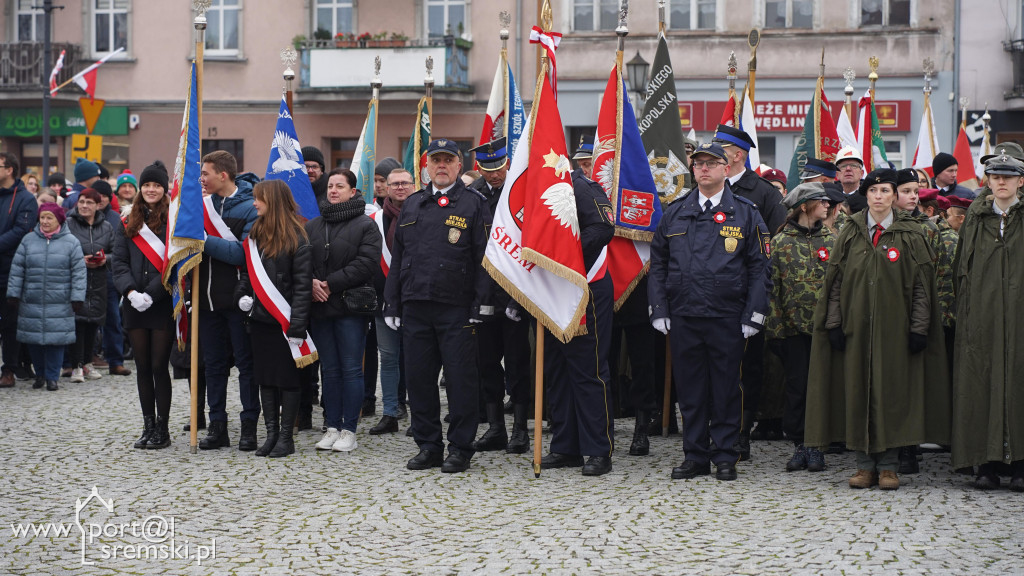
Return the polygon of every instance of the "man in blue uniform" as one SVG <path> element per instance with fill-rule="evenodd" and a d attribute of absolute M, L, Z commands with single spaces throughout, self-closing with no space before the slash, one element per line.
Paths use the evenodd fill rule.
<path fill-rule="evenodd" d="M 407 463 L 407 469 L 420 470 L 441 466 L 443 472 L 463 472 L 469 468 L 479 416 L 479 393 L 476 331 L 482 317 L 494 314 L 489 302 L 491 282 L 480 266 L 484 253 L 491 219 L 482 195 L 461 183 L 461 152 L 453 140 L 437 139 L 427 147 L 427 169 L 431 183 L 404 201 L 393 243 L 391 268 L 385 284 L 383 317 L 388 326 L 396 331 L 402 325 L 402 349 L 404 354 L 412 433 L 421 451 Z M 442 365 L 446 376 L 446 390 L 451 421 L 448 430 L 448 457 L 442 461 L 444 449 L 441 426 L 438 375 Z"/>
<path fill-rule="evenodd" d="M 612 470 L 613 430 L 609 384 L 608 356 L 610 349 L 613 308 L 613 288 L 611 278 L 603 264 L 603 251 L 614 235 L 613 208 L 600 185 L 586 177 L 580 168 L 571 173 L 584 262 L 588 272 L 590 297 L 586 310 L 586 332 L 564 344 L 545 330 L 545 381 L 548 385 L 549 418 L 552 435 L 550 453 L 542 458 L 541 469 L 583 466 L 582 475 L 599 476 Z M 589 457 L 584 465 L 583 456 Z"/>
<path fill-rule="evenodd" d="M 503 313 L 511 299 L 500 287 L 495 287 L 492 301 L 497 314 L 477 327 L 480 380 L 480 390 L 489 427 L 473 445 L 476 451 L 504 450 L 509 453 L 526 453 L 529 448 L 529 438 L 527 430 L 530 396 L 529 368 L 530 364 L 529 322 L 514 321 Z M 492 219 L 495 212 L 508 169 L 506 138 L 503 137 L 472 149 L 482 176 L 468 186 L 484 195 Z M 503 404 L 506 387 L 513 406 L 514 419 L 511 439 L 506 431 Z"/>
<path fill-rule="evenodd" d="M 687 479 L 710 473 L 710 462 L 716 463 L 718 480 L 735 480 L 738 454 L 735 444 L 740 431 L 744 396 L 740 384 L 740 367 L 747 339 L 761 331 L 768 309 L 768 281 L 766 273 L 770 235 L 754 205 L 732 192 L 726 180 L 727 152 L 717 143 L 705 143 L 696 149 L 691 161 L 698 191 L 668 206 L 652 242 L 649 287 L 652 326 L 670 336 L 674 375 L 684 423 L 684 463 L 672 470 L 673 479 Z M 713 450 L 708 447 L 708 434 L 715 445 Z"/>

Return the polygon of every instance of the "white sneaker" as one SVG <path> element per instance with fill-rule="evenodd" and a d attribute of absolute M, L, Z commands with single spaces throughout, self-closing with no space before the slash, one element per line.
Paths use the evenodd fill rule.
<path fill-rule="evenodd" d="M 355 433 L 348 430 L 341 430 L 339 439 L 333 444 L 332 451 L 349 452 L 355 450 L 358 446 Z"/>
<path fill-rule="evenodd" d="M 81 383 L 85 381 L 84 375 L 83 368 L 74 368 L 71 375 L 70 380 L 73 383 Z"/>
<path fill-rule="evenodd" d="M 333 445 L 338 441 L 341 434 L 336 428 L 328 428 L 326 433 L 322 439 L 316 445 L 316 449 L 321 450 L 331 450 Z"/>
<path fill-rule="evenodd" d="M 89 380 L 96 380 L 102 378 L 102 374 L 93 368 L 92 364 L 88 364 L 83 367 L 84 377 Z"/>

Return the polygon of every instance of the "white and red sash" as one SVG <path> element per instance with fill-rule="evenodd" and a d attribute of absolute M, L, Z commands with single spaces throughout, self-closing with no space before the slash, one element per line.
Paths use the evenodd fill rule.
<path fill-rule="evenodd" d="M 384 211 L 382 210 L 377 210 L 371 217 L 376 224 L 382 238 L 382 252 L 380 262 L 381 268 L 385 277 L 388 275 L 391 262 L 391 253 L 387 245 L 386 236 L 383 219 Z"/>
<path fill-rule="evenodd" d="M 161 275 L 164 274 L 166 249 L 164 242 L 144 223 L 138 233 L 132 239 L 136 246 L 153 266 L 159 271 Z"/>
<path fill-rule="evenodd" d="M 604 278 L 607 271 L 608 265 L 607 258 L 608 250 L 607 246 L 602 248 L 601 252 L 590 269 L 587 274 L 587 282 L 590 283 Z"/>
<path fill-rule="evenodd" d="M 203 198 L 204 206 L 204 227 L 207 234 L 221 238 L 230 241 L 238 241 L 238 239 L 234 234 L 214 207 L 212 194 Z"/>
<path fill-rule="evenodd" d="M 319 357 L 315 346 L 307 331 L 303 343 L 299 346 L 294 346 L 288 338 L 287 333 L 290 326 L 291 306 L 270 279 L 264 267 L 255 241 L 250 236 L 244 244 L 244 249 L 250 282 L 257 298 L 279 323 L 297 367 L 302 368 L 315 362 Z"/>

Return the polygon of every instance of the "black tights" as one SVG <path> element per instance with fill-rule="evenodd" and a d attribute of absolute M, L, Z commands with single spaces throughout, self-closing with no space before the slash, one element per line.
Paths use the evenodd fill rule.
<path fill-rule="evenodd" d="M 74 368 L 80 368 L 85 364 L 92 362 L 94 350 L 95 337 L 98 329 L 98 325 L 94 323 L 76 320 L 75 324 L 76 334 L 76 340 L 71 346 L 71 352 L 70 365 Z"/>
<path fill-rule="evenodd" d="M 157 416 L 166 421 L 169 415 L 172 387 L 168 368 L 171 351 L 175 341 L 174 330 L 130 329 L 128 335 L 133 349 L 136 366 L 137 384 L 141 407 L 144 416 Z"/>

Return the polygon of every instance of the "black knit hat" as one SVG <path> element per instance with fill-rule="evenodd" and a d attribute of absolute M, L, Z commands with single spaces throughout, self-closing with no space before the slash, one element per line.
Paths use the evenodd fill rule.
<path fill-rule="evenodd" d="M 165 166 L 160 160 L 156 160 L 153 164 L 146 167 L 142 172 L 138 180 L 140 189 L 148 182 L 154 182 L 163 187 L 165 193 L 169 192 L 169 179 L 168 172 Z"/>
<path fill-rule="evenodd" d="M 936 176 L 948 168 L 953 165 L 957 165 L 958 163 L 957 159 L 952 155 L 944 152 L 939 152 L 932 161 L 933 173 Z"/>
<path fill-rule="evenodd" d="M 305 146 L 301 148 L 301 153 L 304 161 L 316 162 L 320 167 L 321 172 L 325 170 L 325 161 L 324 156 L 320 150 L 313 146 Z"/>

